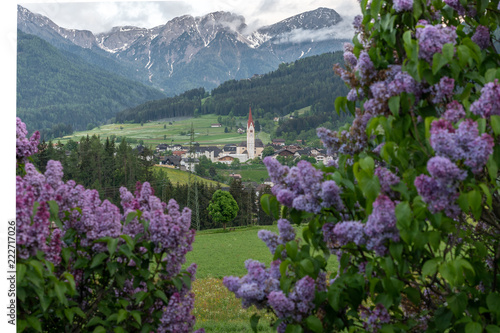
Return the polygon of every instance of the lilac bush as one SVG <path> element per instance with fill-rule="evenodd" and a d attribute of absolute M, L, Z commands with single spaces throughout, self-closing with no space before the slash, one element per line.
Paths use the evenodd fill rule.
<path fill-rule="evenodd" d="M 500 198 L 498 194 L 498 172 L 500 165 L 500 151 L 497 144 L 500 133 L 500 58 L 494 43 L 500 20 L 500 4 L 496 1 L 360 1 L 362 16 L 355 17 L 353 44 L 344 44 L 344 65 L 334 65 L 334 71 L 350 88 L 349 94 L 335 100 L 335 112 L 348 112 L 355 117 L 351 125 L 337 129 L 317 128 L 317 135 L 335 163 L 316 167 L 304 164 L 290 169 L 269 158 L 265 162 L 274 185 L 271 195 L 264 198 L 263 208 L 273 216 L 304 226 L 294 241 L 281 242 L 278 235 L 268 232 L 258 233 L 273 253 L 273 265 L 279 265 L 279 286 L 267 292 L 260 283 L 258 304 L 275 313 L 277 317 L 274 327 L 278 332 L 337 332 L 362 330 L 372 332 L 494 332 L 500 330 L 500 316 L 496 305 L 500 299 L 500 222 Z M 309 291 L 302 299 L 311 299 L 298 307 L 296 295 L 304 283 Z M 338 259 L 332 268 L 329 260 L 332 255 Z M 234 285 L 231 290 L 246 299 Z"/>
<path fill-rule="evenodd" d="M 26 126 L 17 118 L 17 162 L 24 162 L 24 176 L 16 176 L 17 269 L 29 278 L 19 280 L 18 291 L 19 327 L 39 326 L 49 331 L 74 331 L 86 327 L 91 322 L 99 323 L 101 327 L 138 331 L 145 328 L 149 331 L 168 332 L 191 332 L 196 318 L 191 314 L 194 304 L 194 296 L 189 287 L 195 276 L 196 264 L 186 270 L 182 270 L 187 252 L 192 250 L 195 231 L 190 229 L 191 213 L 187 207 L 181 212 L 177 203 L 172 199 L 167 205 L 154 196 L 150 183 L 138 184 L 135 196 L 125 188 L 120 188 L 123 212 L 107 200 L 101 201 L 97 191 L 86 189 L 72 181 L 63 182 L 63 169 L 59 161 L 49 161 L 43 175 L 26 158 L 37 149 L 37 134 L 30 141 L 25 138 Z M 39 318 L 35 322 L 31 319 L 34 314 Z"/>

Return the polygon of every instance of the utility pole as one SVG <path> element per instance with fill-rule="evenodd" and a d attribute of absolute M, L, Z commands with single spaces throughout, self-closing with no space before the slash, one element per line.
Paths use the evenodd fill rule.
<path fill-rule="evenodd" d="M 188 166 L 190 170 L 188 172 L 188 187 L 187 204 L 194 214 L 192 214 L 192 226 L 198 230 L 200 230 L 199 208 L 198 191 L 198 182 L 194 180 L 194 174 L 193 176 L 194 168 L 194 164 L 195 148 L 193 144 L 194 142 L 194 128 L 193 123 L 191 123 L 190 138 L 188 160 Z"/>

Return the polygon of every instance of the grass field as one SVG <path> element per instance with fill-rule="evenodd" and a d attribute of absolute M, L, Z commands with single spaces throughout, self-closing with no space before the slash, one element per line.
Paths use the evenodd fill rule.
<path fill-rule="evenodd" d="M 155 166 L 153 171 L 157 172 L 162 170 L 167 175 L 170 182 L 175 185 L 176 183 L 183 184 L 187 184 L 189 175 L 187 171 L 182 171 L 177 169 L 173 169 L 165 167 Z M 221 187 L 230 187 L 228 185 L 211 180 L 208 180 L 193 174 L 193 181 L 199 181 L 205 183 L 216 187 L 219 183 Z"/>
<path fill-rule="evenodd" d="M 205 115 L 195 118 L 179 119 L 175 121 L 156 121 L 139 124 L 115 124 L 103 125 L 88 131 L 80 131 L 68 136 L 56 139 L 54 141 L 61 140 L 62 144 L 69 139 L 78 140 L 83 136 L 90 135 L 99 135 L 103 140 L 107 137 L 114 135 L 118 137 L 125 137 L 139 140 L 143 140 L 145 145 L 155 146 L 161 143 L 168 143 L 189 144 L 190 136 L 191 124 L 193 124 L 194 134 L 194 141 L 204 145 L 224 145 L 230 143 L 238 143 L 242 141 L 246 141 L 246 135 L 237 133 L 235 127 L 231 133 L 224 133 L 224 127 L 216 128 L 212 128 L 211 124 L 218 123 L 218 115 Z M 270 135 L 261 131 L 257 136 L 266 144 L 270 141 Z M 247 121 L 247 117 L 236 117 L 238 125 L 240 123 L 246 126 Z"/>
<path fill-rule="evenodd" d="M 222 277 L 231 275 L 240 276 L 247 274 L 244 264 L 246 259 L 252 259 L 260 261 L 269 266 L 272 256 L 266 245 L 257 236 L 258 230 L 265 229 L 277 232 L 277 225 L 271 226 L 260 226 L 244 228 L 237 228 L 233 231 L 224 233 L 219 230 L 210 230 L 198 232 L 193 245 L 193 251 L 188 253 L 185 267 L 196 261 L 198 268 L 195 281 L 192 286 L 195 294 L 195 306 L 194 313 L 196 317 L 196 329 L 204 327 L 207 332 L 252 332 L 249 320 L 253 313 L 258 313 L 261 317 L 259 324 L 259 332 L 275 332 L 268 326 L 273 319 L 273 315 L 258 310 L 254 307 L 247 309 L 242 309 L 240 301 L 222 285 Z M 337 265 L 335 256 L 331 256 L 328 263 L 329 270 L 335 272 Z M 295 227 L 297 238 L 301 238 L 302 227 Z"/>
<path fill-rule="evenodd" d="M 261 168 L 249 169 L 242 169 L 222 170 L 218 170 L 219 173 L 224 176 L 229 176 L 230 173 L 234 173 L 239 174 L 242 176 L 242 181 L 253 181 L 258 183 L 262 183 L 262 180 L 264 180 L 269 177 L 267 169 L 263 165 Z"/>

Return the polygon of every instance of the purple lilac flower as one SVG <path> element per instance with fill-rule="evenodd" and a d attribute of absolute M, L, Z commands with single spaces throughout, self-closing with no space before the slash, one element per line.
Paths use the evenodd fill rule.
<path fill-rule="evenodd" d="M 379 179 L 380 184 L 381 188 L 381 193 L 383 193 L 389 196 L 393 196 L 394 192 L 391 188 L 391 186 L 393 186 L 399 183 L 400 182 L 400 178 L 396 175 L 386 168 L 382 167 L 377 167 L 374 172 L 375 174 Z"/>
<path fill-rule="evenodd" d="M 409 11 L 413 9 L 413 0 L 394 0 L 393 7 L 394 8 L 396 12 Z"/>
<path fill-rule="evenodd" d="M 457 36 L 456 31 L 456 27 L 452 26 L 430 25 L 425 21 L 419 22 L 425 26 L 423 28 L 417 27 L 416 32 L 416 37 L 419 42 L 419 56 L 423 59 L 432 64 L 433 56 L 436 53 L 441 53 L 443 45 L 450 43 L 455 45 Z"/>
<path fill-rule="evenodd" d="M 453 94 L 454 86 L 454 80 L 453 78 L 449 78 L 445 76 L 441 78 L 440 82 L 434 85 L 430 88 L 430 90 L 433 96 L 432 102 L 436 104 L 440 103 L 444 100 L 451 98 Z"/>
<path fill-rule="evenodd" d="M 351 54 L 354 50 L 354 45 L 351 43 L 345 43 L 344 42 L 343 47 L 344 52 L 351 52 Z"/>
<path fill-rule="evenodd" d="M 480 25 L 478 25 L 474 34 L 471 39 L 472 41 L 478 45 L 481 49 L 485 49 L 489 47 L 490 45 L 490 34 L 489 30 L 486 26 Z"/>
<path fill-rule="evenodd" d="M 478 124 L 472 120 L 468 119 L 460 123 L 457 130 L 452 127 L 451 123 L 444 119 L 432 122 L 430 133 L 431 133 L 430 142 L 437 155 L 446 157 L 453 161 L 463 160 L 466 165 L 471 168 L 472 172 L 476 173 L 480 172 L 488 160 L 493 151 L 494 141 L 490 135 L 485 133 L 479 137 Z"/>
<path fill-rule="evenodd" d="M 480 98 L 473 103 L 470 108 L 471 112 L 484 118 L 488 118 L 492 115 L 500 115 L 500 85 L 497 78 L 495 81 L 486 84 L 481 90 L 481 94 Z"/>
<path fill-rule="evenodd" d="M 387 251 L 386 242 L 389 239 L 395 242 L 399 241 L 399 232 L 396 226 L 395 205 L 387 196 L 380 194 L 373 204 L 373 210 L 368 219 L 364 229 L 366 235 L 368 236 L 367 249 L 374 250 L 376 254 L 380 256 L 385 255 Z"/>
<path fill-rule="evenodd" d="M 457 101 L 452 101 L 446 105 L 446 110 L 444 114 L 443 113 L 443 118 L 447 120 L 452 123 L 455 123 L 464 118 L 466 114 L 464 109 L 462 105 Z"/>
<path fill-rule="evenodd" d="M 423 201 L 427 203 L 429 211 L 433 213 L 444 211 L 447 216 L 456 217 L 460 210 L 456 203 L 459 195 L 458 190 L 458 182 L 464 180 L 466 176 L 465 172 L 461 170 L 452 162 L 448 158 L 436 156 L 432 158 L 428 161 L 427 167 L 432 177 L 425 175 L 421 175 L 416 178 L 414 183 L 419 195 L 422 197 Z"/>
<path fill-rule="evenodd" d="M 457 11 L 459 15 L 463 15 L 465 14 L 465 10 L 463 6 L 461 4 L 459 0 L 444 0 L 445 4 L 446 4 L 452 8 L 456 11 Z"/>
<path fill-rule="evenodd" d="M 340 190 L 333 181 L 327 181 L 322 184 L 323 176 L 323 172 L 317 169 L 310 163 L 306 161 L 300 161 L 296 167 L 289 168 L 283 166 L 277 161 L 270 157 L 265 157 L 264 163 L 268 169 L 271 179 L 275 184 L 272 189 L 273 194 L 276 195 L 278 201 L 282 204 L 300 210 L 315 213 L 319 213 L 322 207 L 332 207 L 339 210 L 344 208 L 340 196 Z"/>
<path fill-rule="evenodd" d="M 285 219 L 279 219 L 277 223 L 279 234 L 278 242 L 283 245 L 290 241 L 295 240 L 295 231 L 293 227 L 289 221 Z"/>
<path fill-rule="evenodd" d="M 353 88 L 352 88 L 347 95 L 347 99 L 350 101 L 354 101 L 361 100 L 364 98 L 364 94 L 362 90 L 361 89 Z"/>
<path fill-rule="evenodd" d="M 358 71 L 360 79 L 361 84 L 364 85 L 368 83 L 375 77 L 376 73 L 376 71 L 373 63 L 370 58 L 368 53 L 366 51 L 362 51 L 359 56 L 357 64 L 355 69 Z"/>
<path fill-rule="evenodd" d="M 160 320 L 161 324 L 156 331 L 160 333 L 173 332 L 186 333 L 191 332 L 195 322 L 195 316 L 191 314 L 194 307 L 194 294 L 190 292 L 182 294 L 176 292 L 171 296 L 168 304 Z"/>
<path fill-rule="evenodd" d="M 367 241 L 364 229 L 365 225 L 358 221 L 345 221 L 336 224 L 333 230 L 333 234 L 337 242 L 342 246 L 352 242 L 358 245 L 364 245 Z M 326 223 L 323 227 L 324 230 L 327 224 Z"/>
<path fill-rule="evenodd" d="M 364 16 L 358 15 L 354 17 L 353 23 L 352 23 L 355 30 L 355 33 L 358 33 L 362 31 L 363 29 L 362 25 L 363 17 Z"/>
<path fill-rule="evenodd" d="M 448 158 L 439 156 L 435 156 L 430 159 L 427 164 L 427 168 L 431 176 L 442 181 L 447 183 L 451 183 L 457 181 L 461 181 L 465 179 L 467 175 L 466 171 L 460 169 L 452 162 Z"/>
<path fill-rule="evenodd" d="M 383 323 L 389 323 L 391 318 L 386 308 L 382 304 L 378 303 L 372 311 L 364 307 L 360 307 L 360 318 L 367 320 L 363 324 L 365 329 L 369 332 L 377 332 L 381 328 Z"/>
<path fill-rule="evenodd" d="M 229 291 L 233 292 L 237 298 L 241 298 L 243 308 L 247 308 L 252 305 L 254 305 L 259 309 L 260 309 L 267 305 L 267 297 L 271 292 L 280 290 L 279 273 L 279 262 L 278 265 L 278 273 L 276 268 L 276 264 L 271 265 L 271 269 L 266 269 L 263 263 L 249 259 L 245 261 L 245 266 L 248 272 L 249 273 L 241 278 L 232 276 L 223 277 L 223 283 Z"/>
<path fill-rule="evenodd" d="M 40 137 L 40 133 L 36 130 L 29 139 L 25 136 L 28 134 L 25 123 L 23 123 L 19 117 L 16 117 L 16 158 L 17 162 L 25 162 L 27 157 L 32 155 L 38 152 L 38 145 Z"/>
<path fill-rule="evenodd" d="M 276 249 L 279 244 L 278 239 L 278 235 L 275 233 L 271 231 L 267 230 L 259 230 L 258 235 L 259 239 L 261 239 L 266 245 L 269 249 L 272 255 L 273 254 L 274 255 Z"/>
<path fill-rule="evenodd" d="M 344 64 L 350 68 L 354 68 L 357 64 L 357 60 L 358 61 L 355 55 L 350 51 L 345 51 L 343 57 L 344 55 Z"/>
<path fill-rule="evenodd" d="M 289 316 L 293 313 L 295 305 L 280 289 L 279 291 L 274 291 L 269 294 L 268 299 L 269 305 L 272 307 L 278 318 L 285 318 Z"/>

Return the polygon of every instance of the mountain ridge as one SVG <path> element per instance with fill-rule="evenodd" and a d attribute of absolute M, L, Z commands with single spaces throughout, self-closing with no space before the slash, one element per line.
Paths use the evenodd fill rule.
<path fill-rule="evenodd" d="M 253 31 L 246 25 L 244 17 L 230 12 L 219 11 L 196 17 L 189 15 L 177 17 L 163 24 L 149 29 L 131 26 L 118 26 L 105 33 L 94 34 L 87 30 L 66 29 L 58 26 L 48 18 L 32 12 L 18 5 L 18 28 L 24 32 L 39 36 L 57 47 L 87 55 L 89 62 L 162 90 L 168 97 L 201 86 L 207 89 L 212 89 L 226 80 L 248 78 L 255 74 L 263 74 L 276 69 L 279 64 L 294 61 L 302 57 L 340 50 L 346 38 L 339 38 L 344 32 L 339 25 L 344 20 L 335 10 L 323 7 L 296 15 L 271 25 L 259 28 Z M 72 44 L 82 49 L 72 50 Z"/>

